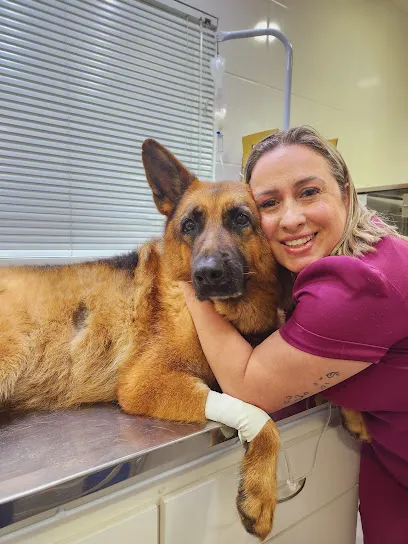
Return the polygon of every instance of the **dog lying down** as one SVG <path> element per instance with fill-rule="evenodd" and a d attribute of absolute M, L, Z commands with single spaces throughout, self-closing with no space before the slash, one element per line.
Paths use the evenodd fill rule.
<path fill-rule="evenodd" d="M 142 160 L 157 209 L 168 218 L 162 239 L 148 242 L 132 253 L 108 259 L 72 265 L 4 267 L 0 269 L 0 407 L 16 410 L 53 410 L 71 408 L 82 404 L 117 400 L 126 413 L 183 422 L 205 422 L 208 418 L 237 428 L 246 444 L 237 499 L 237 507 L 244 527 L 250 533 L 263 540 L 271 532 L 276 501 L 276 466 L 279 447 L 279 433 L 273 421 L 259 409 L 217 392 L 217 384 L 200 346 L 179 282 L 192 281 L 198 299 L 213 299 L 216 310 L 230 321 L 253 344 L 258 343 L 278 327 L 278 287 L 273 256 L 261 229 L 259 216 L 248 186 L 237 182 L 200 182 L 165 148 L 153 140 L 146 140 L 143 145 Z"/>

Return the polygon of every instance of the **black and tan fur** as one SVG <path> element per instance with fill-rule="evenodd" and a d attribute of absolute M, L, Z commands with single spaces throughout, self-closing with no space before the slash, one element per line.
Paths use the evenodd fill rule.
<path fill-rule="evenodd" d="M 267 241 L 262 232 L 257 211 L 247 185 L 233 182 L 201 183 L 168 151 L 153 140 L 146 140 L 143 146 L 143 163 L 158 211 L 167 216 L 164 238 L 144 244 L 137 252 L 109 259 L 67 266 L 45 267 L 8 267 L 0 269 L 0 408 L 53 410 L 75 407 L 88 403 L 118 400 L 121 407 L 126 413 L 187 422 L 205 422 L 205 404 L 209 388 L 216 388 L 217 384 L 204 356 L 180 287 L 179 281 L 192 281 L 198 298 L 213 300 L 217 311 L 231 321 L 248 340 L 260 341 L 278 327 L 275 263 Z M 246 530 L 262 539 L 271 531 L 276 500 L 276 466 L 279 447 L 279 433 L 272 419 L 248 446 L 243 460 L 237 507 Z"/>
<path fill-rule="evenodd" d="M 117 400 L 126 413 L 187 422 L 205 422 L 205 406 L 208 389 L 217 387 L 216 381 L 205 359 L 179 284 L 180 280 L 193 282 L 197 296 L 202 299 L 211 298 L 218 312 L 228 318 L 245 336 L 263 338 L 277 327 L 277 287 L 274 274 L 275 266 L 267 241 L 262 233 L 257 211 L 247 186 L 239 183 L 201 183 L 179 163 L 173 155 L 153 140 L 147 140 L 143 146 L 143 162 L 158 210 L 167 217 L 164 238 L 144 244 L 137 252 L 109 259 L 67 266 L 45 267 L 8 267 L 0 269 L 0 407 L 16 410 L 40 409 L 45 410 L 65 409 L 87 403 Z M 276 464 L 279 445 L 279 433 L 271 420 L 249 445 L 244 458 L 237 505 L 245 529 L 264 539 L 271 530 L 276 499 Z"/>

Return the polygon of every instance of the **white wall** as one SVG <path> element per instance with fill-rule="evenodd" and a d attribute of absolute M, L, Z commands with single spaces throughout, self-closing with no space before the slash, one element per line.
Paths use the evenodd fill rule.
<path fill-rule="evenodd" d="M 292 42 L 294 50 L 294 65 L 291 125 L 306 124 L 312 125 L 328 138 L 339 137 L 338 147 L 348 163 L 357 186 L 372 186 L 408 182 L 408 107 L 407 103 L 408 75 L 408 13 L 387 0 L 259 0 L 184 0 L 191 5 L 219 17 L 219 31 L 252 28 L 262 20 L 276 21 Z M 282 125 L 284 66 L 284 49 L 280 42 L 260 43 L 252 39 L 228 42 L 220 45 L 220 53 L 227 58 L 227 71 L 225 85 L 228 101 L 228 111 L 224 135 L 224 176 L 218 164 L 217 178 L 239 179 L 242 149 L 241 136 Z"/>

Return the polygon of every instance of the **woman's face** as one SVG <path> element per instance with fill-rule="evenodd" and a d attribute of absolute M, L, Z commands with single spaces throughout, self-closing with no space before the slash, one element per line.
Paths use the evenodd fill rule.
<path fill-rule="evenodd" d="M 264 154 L 257 162 L 252 173 L 250 184 L 254 197 L 261 214 L 262 227 L 268 239 L 275 257 L 280 264 L 294 273 L 298 273 L 307 266 L 321 258 L 329 255 L 340 240 L 346 224 L 348 204 L 343 197 L 326 161 L 322 156 L 303 145 L 291 145 L 278 148 Z"/>

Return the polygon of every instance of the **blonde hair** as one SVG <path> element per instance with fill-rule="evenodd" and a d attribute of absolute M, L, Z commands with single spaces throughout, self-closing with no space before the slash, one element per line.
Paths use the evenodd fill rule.
<path fill-rule="evenodd" d="M 383 220 L 373 220 L 374 216 L 378 217 L 378 213 L 365 207 L 358 199 L 356 190 L 346 163 L 341 155 L 334 146 L 323 138 L 312 128 L 308 126 L 300 126 L 277 132 L 265 138 L 255 145 L 247 161 L 244 172 L 244 179 L 246 183 L 250 183 L 253 170 L 257 162 L 264 154 L 280 147 L 294 145 L 303 145 L 322 156 L 327 162 L 333 175 L 337 182 L 344 200 L 349 202 L 347 219 L 344 231 L 341 239 L 331 253 L 333 255 L 359 256 L 365 253 L 375 251 L 375 244 L 388 235 L 403 238 L 394 227 L 390 226 Z"/>

